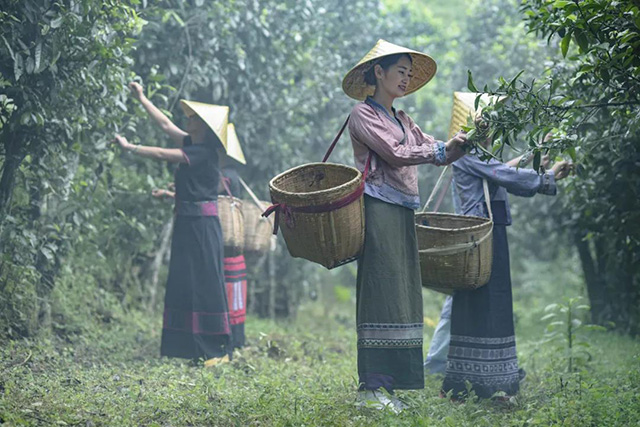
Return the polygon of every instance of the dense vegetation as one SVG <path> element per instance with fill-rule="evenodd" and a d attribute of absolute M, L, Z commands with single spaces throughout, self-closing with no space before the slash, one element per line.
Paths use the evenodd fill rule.
<path fill-rule="evenodd" d="M 561 185 L 558 198 L 513 199 L 512 267 L 521 359 L 531 374 L 518 407 L 511 411 L 484 405 L 455 407 L 435 399 L 436 379 L 416 399 L 419 409 L 397 421 L 401 424 L 624 425 L 637 423 L 638 346 L 634 340 L 640 329 L 640 14 L 638 2 L 531 0 L 446 1 L 237 0 L 228 2 L 196 0 L 3 0 L 0 10 L 0 368 L 0 423 L 95 424 L 120 416 L 143 425 L 206 424 L 316 424 L 335 409 L 327 424 L 365 425 L 372 419 L 350 407 L 355 372 L 352 307 L 355 268 L 352 264 L 330 272 L 288 256 L 282 243 L 272 259 L 274 283 L 264 268 L 251 270 L 251 306 L 254 316 L 287 318 L 284 324 L 250 318 L 250 346 L 232 366 L 205 372 L 156 358 L 172 206 L 149 196 L 152 189 L 170 184 L 174 169 L 114 150 L 110 142 L 116 132 L 143 144 L 169 146 L 170 142 L 149 120 L 125 87 L 132 79 L 143 83 L 148 97 L 181 125 L 180 98 L 228 105 L 249 162 L 242 175 L 262 199 L 268 199 L 267 180 L 289 167 L 319 159 L 353 104 L 340 90 L 341 77 L 380 38 L 430 53 L 438 62 L 438 75 L 426 88 L 399 103 L 430 134 L 446 139 L 453 90 L 477 89 L 508 96 L 508 101 L 485 111 L 495 133 L 493 152 L 506 158 L 528 150 L 536 152 L 535 167 L 544 153 L 573 160 L 577 172 Z M 568 324 L 604 325 L 609 332 L 578 331 L 584 354 L 567 350 Z M 425 293 L 426 324 L 437 322 L 440 294 Z M 423 197 L 429 193 L 440 170 L 420 168 Z M 581 296 L 591 306 L 565 320 L 570 298 Z M 332 160 L 351 164 L 350 144 L 344 136 Z M 117 399 L 125 412 L 108 407 Z M 541 140 L 548 131 L 555 135 L 547 144 Z M 22 390 L 25 377 L 34 388 Z M 316 326 L 326 317 L 327 328 Z M 284 398 L 287 411 L 278 411 Z"/>

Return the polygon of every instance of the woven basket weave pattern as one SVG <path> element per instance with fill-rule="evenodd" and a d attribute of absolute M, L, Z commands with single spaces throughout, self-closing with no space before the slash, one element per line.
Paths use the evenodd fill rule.
<path fill-rule="evenodd" d="M 243 204 L 241 200 L 237 198 L 228 196 L 218 196 L 218 203 L 219 217 L 223 235 L 225 256 L 238 255 L 243 252 L 245 235 L 244 232 L 244 221 L 242 209 Z"/>
<path fill-rule="evenodd" d="M 303 258 L 320 264 L 328 268 L 333 268 L 357 256 L 361 250 L 364 239 L 364 201 L 362 196 L 350 204 L 334 211 L 318 213 L 308 213 L 292 212 L 292 224 L 287 222 L 284 215 L 280 215 L 280 228 L 291 256 Z M 270 192 L 273 203 L 283 203 L 292 207 L 318 206 L 337 201 L 355 192 L 361 183 L 361 174 L 356 168 L 330 163 L 312 163 L 291 169 L 273 178 L 270 184 Z"/>
<path fill-rule="evenodd" d="M 446 292 L 456 290 L 473 290 L 487 283 L 491 274 L 493 248 L 492 238 L 490 234 L 484 241 L 466 250 L 450 255 L 437 255 L 420 253 L 420 261 L 423 286 Z M 418 240 L 419 250 L 434 248 L 446 248 L 455 245 L 478 241 L 492 231 L 492 223 L 489 219 L 485 218 L 431 212 L 416 214 L 416 229 Z"/>
<path fill-rule="evenodd" d="M 269 250 L 273 227 L 272 220 L 262 217 L 262 210 L 256 206 L 254 202 L 250 200 L 243 200 L 244 232 L 244 253 L 255 253 L 262 254 Z M 268 206 L 269 202 L 262 202 L 264 206 Z"/>

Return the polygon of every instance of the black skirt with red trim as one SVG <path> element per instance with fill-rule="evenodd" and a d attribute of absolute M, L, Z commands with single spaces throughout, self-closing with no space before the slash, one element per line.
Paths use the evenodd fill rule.
<path fill-rule="evenodd" d="M 219 219 L 215 216 L 187 216 L 177 215 L 174 226 L 169 273 L 166 292 L 163 328 L 161 347 L 161 354 L 165 356 L 192 359 L 219 357 L 232 353 L 231 338 L 231 330 L 224 279 L 223 258 L 223 240 Z"/>
<path fill-rule="evenodd" d="M 239 348 L 245 345 L 245 327 L 246 313 L 247 291 L 247 273 L 244 255 L 224 258 L 224 266 L 225 280 L 232 335 L 233 348 Z"/>

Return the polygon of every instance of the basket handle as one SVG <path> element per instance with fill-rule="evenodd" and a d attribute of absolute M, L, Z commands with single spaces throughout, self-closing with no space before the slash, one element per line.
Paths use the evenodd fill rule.
<path fill-rule="evenodd" d="M 351 116 L 349 114 L 346 119 L 335 138 L 334 138 L 323 158 L 322 163 L 326 162 L 332 153 L 337 143 L 344 132 Z M 366 181 L 370 167 L 372 156 L 372 151 L 370 150 L 366 161 L 365 168 L 363 174 L 363 182 Z"/>
<path fill-rule="evenodd" d="M 233 196 L 230 189 L 229 184 L 230 181 L 229 178 L 225 177 L 221 171 L 218 173 L 220 174 L 220 178 L 227 194 L 231 197 L 233 197 Z"/>
<path fill-rule="evenodd" d="M 247 192 L 257 207 L 264 211 L 266 208 L 260 201 L 254 193 L 246 183 L 241 177 L 239 177 L 239 181 L 240 183 Z"/>
<path fill-rule="evenodd" d="M 491 205 L 491 201 L 489 193 L 487 180 L 483 178 L 483 188 L 485 200 L 485 204 L 486 204 L 491 222 L 493 223 L 493 217 Z"/>
<path fill-rule="evenodd" d="M 445 166 L 436 183 L 430 195 L 421 212 L 425 212 L 430 204 L 434 198 L 443 181 L 445 175 L 449 168 L 449 166 Z M 483 189 L 485 201 L 488 211 L 490 220 L 493 222 L 493 216 L 492 212 L 490 195 L 489 193 L 487 180 L 483 178 Z M 443 189 L 439 196 L 435 206 L 433 212 L 437 212 L 440 205 L 453 178 L 453 173 L 447 180 Z"/>
<path fill-rule="evenodd" d="M 323 163 L 327 161 L 335 147 L 338 141 L 346 128 L 347 125 L 350 117 L 350 115 L 348 115 L 345 121 L 340 130 L 332 142 L 324 156 L 322 161 Z"/>
<path fill-rule="evenodd" d="M 438 179 L 430 195 L 421 212 L 425 212 L 430 204 L 434 198 L 443 181 L 444 177 L 446 173 L 449 169 L 449 164 L 443 168 L 443 170 Z M 436 212 L 438 211 L 439 207 L 443 200 L 447 190 L 453 178 L 453 173 L 448 179 L 443 190 L 439 196 L 433 211 Z"/>

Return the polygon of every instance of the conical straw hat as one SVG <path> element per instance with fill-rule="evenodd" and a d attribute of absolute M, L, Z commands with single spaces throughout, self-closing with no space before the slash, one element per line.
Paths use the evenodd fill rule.
<path fill-rule="evenodd" d="M 196 115 L 202 119 L 216 135 L 220 141 L 223 147 L 227 150 L 227 130 L 229 110 L 228 106 L 215 105 L 192 101 L 182 100 L 180 102 L 184 112 L 189 117 Z"/>
<path fill-rule="evenodd" d="M 390 43 L 384 40 L 380 39 L 376 44 L 347 74 L 344 78 L 342 84 L 343 90 L 349 96 L 357 100 L 364 100 L 368 96 L 373 95 L 375 87 L 365 83 L 365 74 L 380 58 L 391 55 L 401 53 L 408 53 L 412 58 L 412 77 L 405 93 L 407 95 L 416 91 L 425 85 L 432 79 L 436 72 L 437 66 L 435 61 L 428 55 Z"/>
<path fill-rule="evenodd" d="M 236 133 L 234 124 L 229 123 L 227 127 L 227 148 L 226 150 L 227 156 L 244 165 L 246 165 L 246 160 L 238 138 Z"/>
<path fill-rule="evenodd" d="M 475 109 L 475 100 L 479 93 L 469 92 L 454 92 L 453 106 L 451 119 L 448 138 L 452 138 L 457 132 L 461 130 L 462 126 L 467 126 L 469 118 L 474 119 L 477 113 L 481 112 L 483 107 L 488 105 L 492 102 L 494 103 L 504 100 L 504 97 L 491 96 L 486 94 L 482 94 L 478 108 L 478 110 Z"/>

